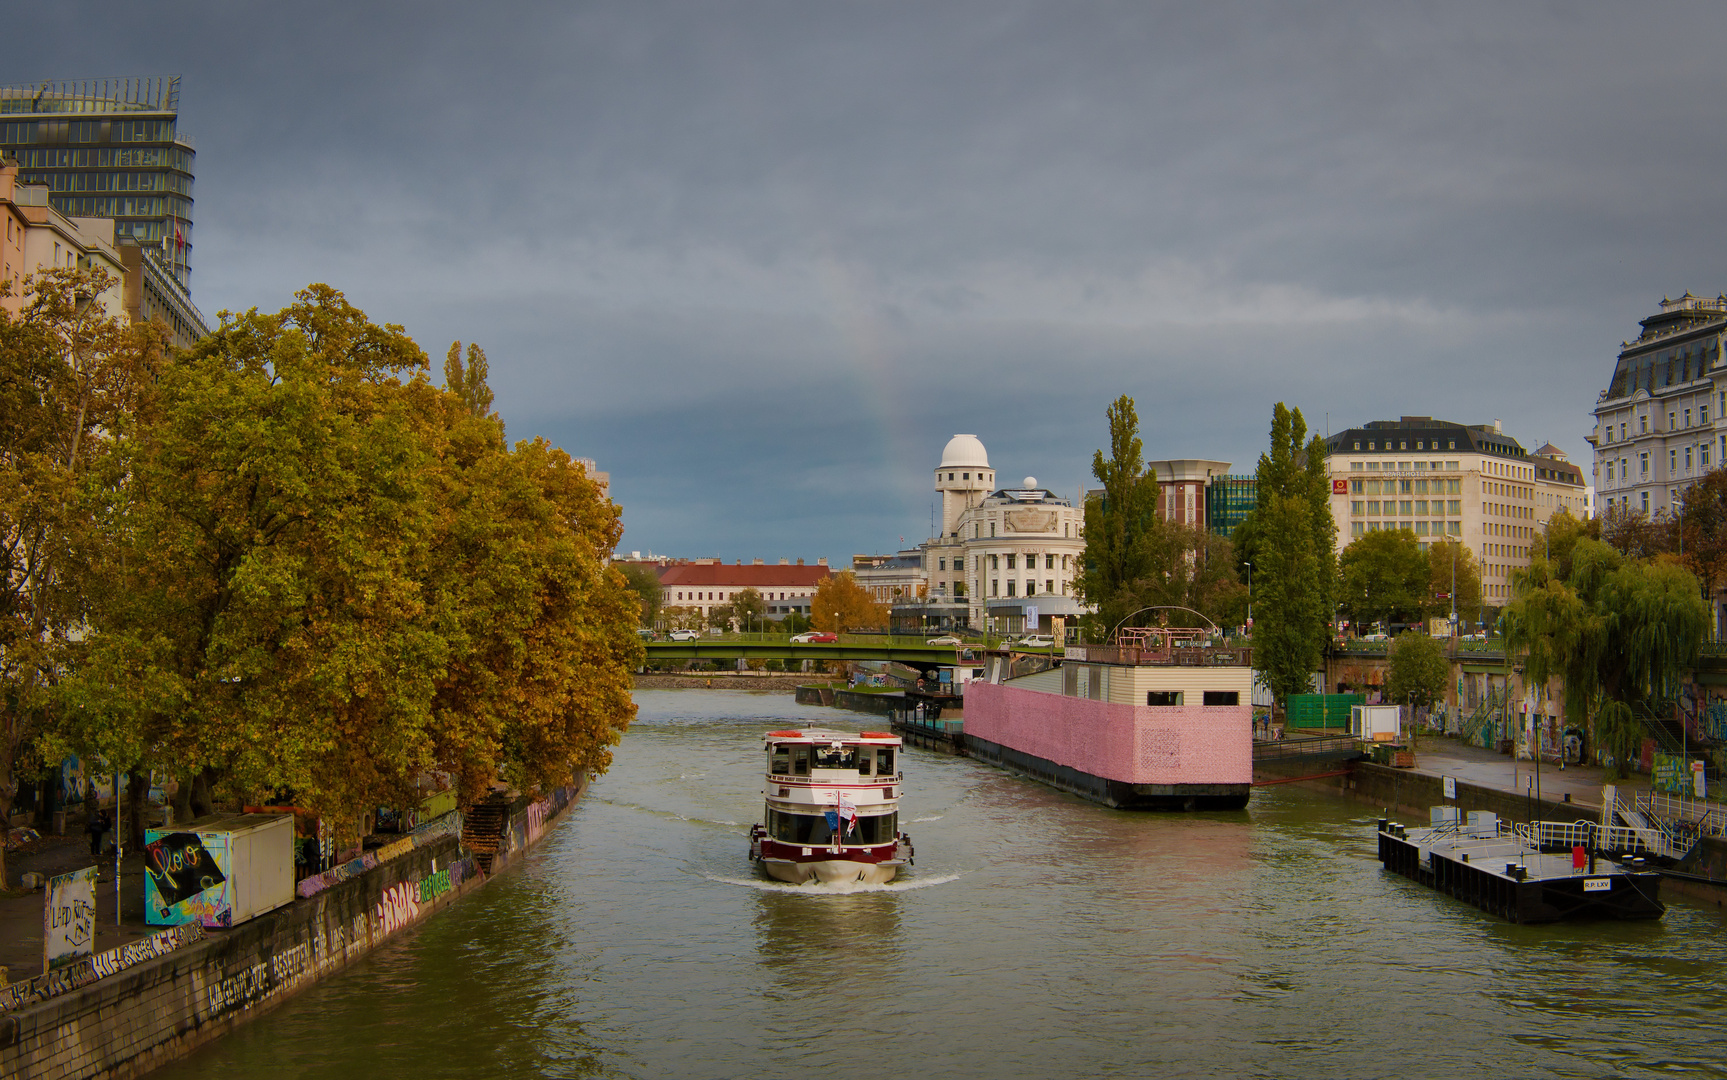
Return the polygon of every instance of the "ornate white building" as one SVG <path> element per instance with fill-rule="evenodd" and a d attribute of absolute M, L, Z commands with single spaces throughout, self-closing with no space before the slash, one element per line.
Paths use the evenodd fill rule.
<path fill-rule="evenodd" d="M 1086 611 L 1073 595 L 1073 582 L 1082 549 L 1083 510 L 1027 476 L 1019 487 L 999 488 L 984 445 L 973 435 L 959 434 L 949 440 L 935 473 L 935 489 L 941 498 L 941 533 L 921 546 L 926 602 L 896 606 L 896 617 L 926 615 L 931 626 L 967 625 L 980 630 L 992 625 L 1000 633 L 1023 632 L 1034 609 L 1040 630 L 1047 630 L 1051 616 L 1074 618 Z"/>

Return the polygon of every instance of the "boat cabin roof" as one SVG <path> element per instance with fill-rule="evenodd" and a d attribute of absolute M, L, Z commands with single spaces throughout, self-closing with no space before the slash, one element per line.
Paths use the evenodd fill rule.
<path fill-rule="evenodd" d="M 781 730 L 769 732 L 764 735 L 764 740 L 771 743 L 794 744 L 829 744 L 837 742 L 854 745 L 899 745 L 902 740 L 898 736 L 880 732 L 849 733 L 817 729 Z"/>

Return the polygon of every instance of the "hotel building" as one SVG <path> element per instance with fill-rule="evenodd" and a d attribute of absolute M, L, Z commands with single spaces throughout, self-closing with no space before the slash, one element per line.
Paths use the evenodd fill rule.
<path fill-rule="evenodd" d="M 1473 549 L 1481 570 L 1484 603 L 1501 607 L 1510 597 L 1511 573 L 1529 565 L 1531 554 L 1539 549 L 1547 519 L 1562 509 L 1581 519 L 1588 513 L 1583 473 L 1550 444 L 1531 454 L 1496 421 L 1489 425 L 1465 425 L 1409 415 L 1396 421 L 1377 421 L 1333 435 L 1327 440 L 1331 483 L 1331 506 L 1340 553 L 1354 538 L 1385 529 L 1405 529 L 1425 548 L 1435 540 L 1456 541 Z"/>

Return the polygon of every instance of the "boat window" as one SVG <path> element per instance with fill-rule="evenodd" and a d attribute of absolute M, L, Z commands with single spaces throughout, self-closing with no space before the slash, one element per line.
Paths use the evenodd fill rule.
<path fill-rule="evenodd" d="M 809 747 L 804 745 L 792 747 L 792 763 L 791 774 L 796 775 L 808 775 L 810 770 L 809 759 Z"/>
<path fill-rule="evenodd" d="M 876 752 L 876 774 L 882 776 L 889 776 L 894 774 L 894 750 L 890 747 L 877 747 Z"/>
<path fill-rule="evenodd" d="M 790 749 L 784 744 L 773 744 L 770 765 L 770 772 L 777 775 L 789 774 L 791 769 L 791 760 Z"/>
<path fill-rule="evenodd" d="M 872 774 L 873 755 L 869 753 L 868 748 L 863 748 L 861 752 L 857 755 L 858 759 L 858 771 L 861 775 L 868 776 Z"/>
<path fill-rule="evenodd" d="M 1203 705 L 1208 706 L 1234 706 L 1239 705 L 1239 693 L 1234 691 L 1205 691 L 1203 695 Z"/>
<path fill-rule="evenodd" d="M 852 770 L 857 768 L 857 747 L 843 745 L 838 747 L 826 746 L 814 746 L 814 767 L 820 769 L 837 769 Z"/>

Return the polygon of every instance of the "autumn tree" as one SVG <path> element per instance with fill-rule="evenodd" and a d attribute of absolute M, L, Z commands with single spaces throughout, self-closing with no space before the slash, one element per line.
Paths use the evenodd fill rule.
<path fill-rule="evenodd" d="M 888 624 L 888 612 L 884 606 L 876 602 L 850 571 L 841 571 L 826 578 L 819 584 L 811 602 L 811 621 L 816 630 L 843 633 L 858 629 L 885 628 Z"/>
<path fill-rule="evenodd" d="M 452 342 L 446 355 L 444 371 L 446 390 L 453 394 L 472 415 L 479 418 L 496 417 L 490 410 L 494 395 L 488 384 L 489 368 L 485 352 L 475 343 L 468 344 L 466 365 L 462 361 L 460 340 Z"/>
<path fill-rule="evenodd" d="M 766 603 L 761 593 L 752 587 L 747 587 L 733 594 L 730 600 L 730 606 L 732 610 L 732 617 L 738 620 L 741 629 L 748 630 L 754 625 L 759 625 L 766 612 Z"/>
<path fill-rule="evenodd" d="M 1727 584 L 1727 470 L 1715 469 L 1683 492 L 1675 523 L 1680 535 L 1676 545 L 1687 568 L 1699 578 L 1706 596 L 1714 599 Z"/>
<path fill-rule="evenodd" d="M 80 489 L 108 453 L 161 357 L 162 337 L 156 324 L 129 326 L 107 315 L 97 298 L 119 284 L 99 271 L 64 268 L 36 273 L 25 282 L 17 315 L 0 308 L 0 549 L 6 564 L 0 595 L 0 809 L 10 807 L 18 791 L 17 763 L 64 713 L 59 681 L 82 647 L 89 604 L 101 589 L 86 571 L 106 547 L 106 538 L 83 513 Z M 56 748 L 112 754 L 112 746 L 94 741 L 60 739 Z M 0 851 L 0 885 L 5 882 L 4 857 Z M 0 291 L 11 294 L 10 281 Z"/>
<path fill-rule="evenodd" d="M 1257 542 L 1254 579 L 1255 603 L 1254 660 L 1279 702 L 1308 689 L 1329 638 L 1337 591 L 1334 523 L 1329 509 L 1329 480 L 1324 439 L 1316 434 L 1309 440 L 1303 415 L 1279 402 L 1274 408 L 1269 451 L 1260 457 L 1257 468 L 1258 501 L 1254 526 Z"/>
<path fill-rule="evenodd" d="M 1620 553 L 1635 558 L 1645 558 L 1673 550 L 1676 538 L 1670 525 L 1662 515 L 1653 516 L 1643 511 L 1610 506 L 1601 520 L 1600 538 Z"/>
<path fill-rule="evenodd" d="M 1368 533 L 1352 540 L 1339 557 L 1339 592 L 1341 609 L 1357 631 L 1382 620 L 1389 628 L 1392 623 L 1417 623 L 1422 621 L 1430 603 L 1430 562 L 1411 532 L 1392 529 Z"/>

